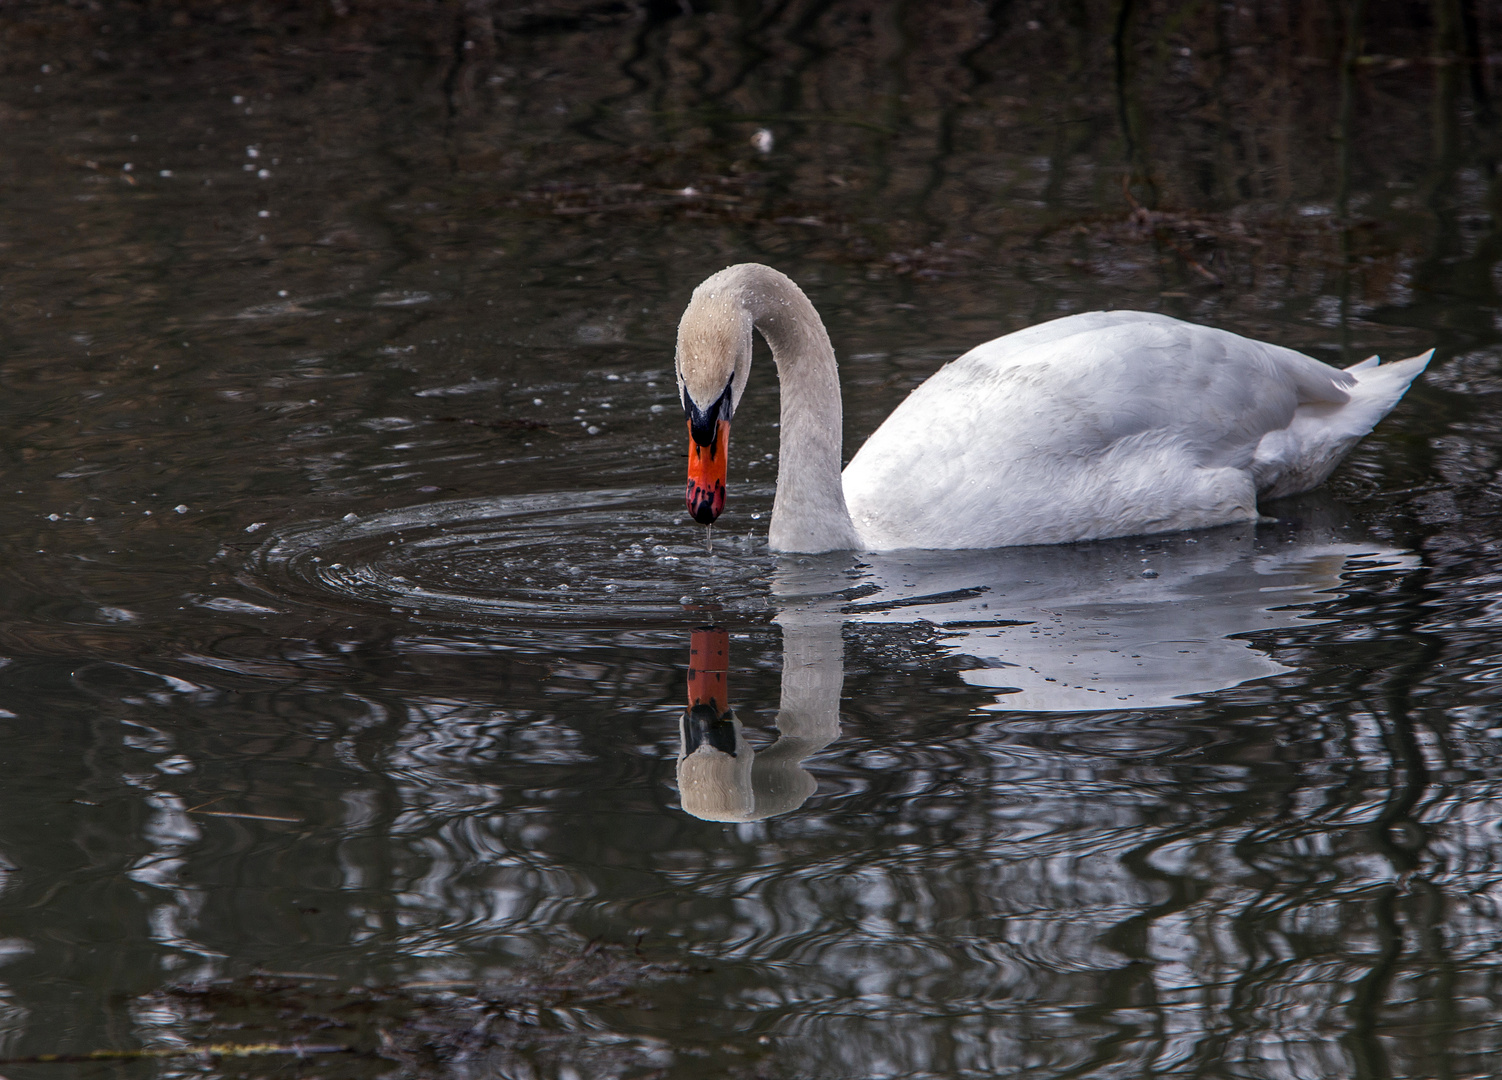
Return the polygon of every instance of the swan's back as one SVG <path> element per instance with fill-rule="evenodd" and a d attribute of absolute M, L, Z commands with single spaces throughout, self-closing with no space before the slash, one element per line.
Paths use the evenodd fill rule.
<path fill-rule="evenodd" d="M 1153 313 L 1124 311 L 1083 313 L 1039 325 L 981 344 L 940 370 L 906 399 L 860 450 L 843 474 L 845 493 L 856 527 L 868 547 L 985 547 L 1066 541 L 1184 529 L 1255 519 L 1257 494 L 1288 495 L 1322 482 L 1343 454 L 1394 405 L 1429 355 L 1379 367 L 1371 360 L 1344 372 L 1289 349 Z"/>

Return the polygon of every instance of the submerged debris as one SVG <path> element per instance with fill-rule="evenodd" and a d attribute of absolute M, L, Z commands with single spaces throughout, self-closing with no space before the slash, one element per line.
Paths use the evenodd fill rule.
<path fill-rule="evenodd" d="M 204 1055 L 217 1057 L 341 1055 L 319 1059 L 320 1076 L 409 1076 L 558 1074 L 564 1064 L 586 1075 L 620 1075 L 664 1066 L 664 1051 L 654 1042 L 626 1038 L 595 1021 L 579 1023 L 578 1013 L 598 1008 L 647 1007 L 634 996 L 647 986 L 706 972 L 710 969 L 644 958 L 639 948 L 591 943 L 575 954 L 555 954 L 520 969 L 482 979 L 351 986 L 315 973 L 264 971 L 242 978 L 169 987 L 147 996 L 146 1006 L 175 1016 L 174 1032 L 184 1039 L 183 1045 L 11 1059 L 7 1063 L 67 1062 Z M 221 1041 L 231 1031 L 238 1042 Z"/>
<path fill-rule="evenodd" d="M 202 1045 L 187 1045 L 172 1047 L 155 1047 L 120 1050 L 97 1050 L 84 1053 L 43 1054 L 0 1059 L 2 1065 L 82 1063 L 98 1061 L 118 1061 L 183 1057 L 232 1058 L 288 1055 L 299 1057 L 349 1052 L 350 1047 L 336 1044 L 266 1043 L 250 1044 L 217 1043 Z"/>

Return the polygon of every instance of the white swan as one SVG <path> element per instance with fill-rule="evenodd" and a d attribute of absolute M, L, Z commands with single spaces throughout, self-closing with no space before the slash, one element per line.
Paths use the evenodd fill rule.
<path fill-rule="evenodd" d="M 714 274 L 696 289 L 680 322 L 676 361 L 678 385 L 691 433 L 687 506 L 695 520 L 709 525 L 724 508 L 729 423 L 747 382 L 754 327 L 770 345 L 781 383 L 780 459 L 769 540 L 773 550 L 805 552 L 915 548 L 980 548 L 1055 543 L 1198 528 L 1257 519 L 1256 500 L 1299 493 L 1321 483 L 1350 448 L 1394 406 L 1433 352 L 1381 366 L 1375 356 L 1343 371 L 1286 348 L 1149 312 L 1095 312 L 1064 317 L 980 344 L 933 375 L 896 408 L 840 473 L 842 406 L 834 352 L 818 313 L 793 280 L 761 264 L 738 264 Z"/>

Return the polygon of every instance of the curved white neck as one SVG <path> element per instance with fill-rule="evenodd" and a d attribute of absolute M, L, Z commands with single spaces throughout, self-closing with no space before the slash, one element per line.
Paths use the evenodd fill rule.
<path fill-rule="evenodd" d="M 801 289 L 789 277 L 761 264 L 740 264 L 710 278 L 736 301 L 769 345 L 778 370 L 781 392 L 780 452 L 776 493 L 768 540 L 773 550 L 803 552 L 857 549 L 863 547 L 847 509 L 841 478 L 842 404 L 834 352 L 821 318 Z"/>

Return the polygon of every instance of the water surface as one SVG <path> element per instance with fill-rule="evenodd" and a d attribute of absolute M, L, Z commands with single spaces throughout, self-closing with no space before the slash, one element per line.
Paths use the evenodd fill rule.
<path fill-rule="evenodd" d="M 947 1076 L 1485 1076 L 1498 1072 L 1499 891 L 1499 310 L 1491 12 L 1369 3 L 1358 48 L 1334 9 L 1082 4 L 1057 12 L 1002 5 L 590 4 L 505 7 L 32 6 L 5 16 L 0 312 L 4 482 L 0 608 L 0 1051 L 6 1076 Z M 777 450 L 775 377 L 761 355 L 735 428 L 729 508 L 710 552 L 681 509 L 684 436 L 671 367 L 677 313 L 704 275 L 746 258 L 775 264 L 801 282 L 826 319 L 843 367 L 847 455 L 921 379 L 977 341 L 1070 311 L 1133 306 L 1216 324 L 1342 362 L 1439 350 L 1427 376 L 1319 493 L 1273 505 L 1261 526 L 1012 552 L 775 557 L 764 546 Z M 690 634 L 708 624 L 725 630 L 736 766 L 704 789 L 685 779 Z M 261 1042 L 306 1053 L 262 1057 L 167 1052 Z M 114 1061 L 31 1063 L 11 1059 L 99 1051 Z"/>

